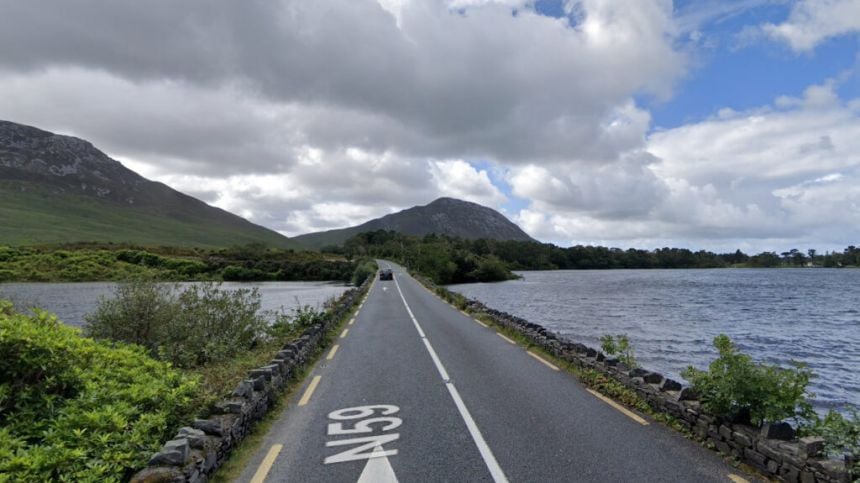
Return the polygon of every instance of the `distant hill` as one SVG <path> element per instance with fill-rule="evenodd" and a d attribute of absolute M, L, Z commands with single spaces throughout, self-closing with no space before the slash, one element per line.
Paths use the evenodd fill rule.
<path fill-rule="evenodd" d="M 427 205 L 414 207 L 369 221 L 357 226 L 307 234 L 294 237 L 293 240 L 308 248 L 318 249 L 330 245 L 340 245 L 356 234 L 369 231 L 390 230 L 409 235 L 421 236 L 433 233 L 469 239 L 484 239 L 534 241 L 530 236 L 500 213 L 492 209 L 475 203 L 449 198 L 440 198 Z"/>
<path fill-rule="evenodd" d="M 293 241 L 275 232 L 177 191 L 163 184 L 146 179 L 104 154 L 88 142 L 74 137 L 58 135 L 35 128 L 0 120 L 0 244 L 19 245 L 90 241 L 128 242 L 149 245 L 220 247 L 258 243 L 276 247 L 297 247 Z"/>

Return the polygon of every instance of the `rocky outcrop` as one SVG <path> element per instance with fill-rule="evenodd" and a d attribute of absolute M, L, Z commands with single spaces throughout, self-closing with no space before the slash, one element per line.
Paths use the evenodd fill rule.
<path fill-rule="evenodd" d="M 33 127 L 0 120 L 0 196 L 6 204 L 18 202 L 27 224 L 18 219 L 16 228 L 21 238 L 37 243 L 57 243 L 106 240 L 148 244 L 228 246 L 256 242 L 279 247 L 297 247 L 294 243 L 282 235 L 173 189 L 164 184 L 146 179 L 110 157 L 87 141 L 75 137 L 56 134 Z M 163 226 L 148 226 L 130 222 L 122 228 L 132 232 L 128 239 L 116 240 L 112 238 L 113 226 L 117 224 L 117 217 L 107 217 L 106 213 L 120 214 L 132 221 L 143 215 L 153 217 L 156 225 L 162 220 L 169 221 L 173 229 L 187 235 L 178 239 L 165 237 Z M 44 233 L 58 227 L 33 224 L 31 220 L 41 220 L 46 216 L 57 223 L 68 223 L 69 230 L 57 230 L 57 235 L 49 236 Z M 201 243 L 193 236 L 206 233 L 217 243 Z M 82 225 L 96 221 L 90 234 Z M 69 233 L 81 233 L 77 239 L 69 239 Z"/>
<path fill-rule="evenodd" d="M 340 245 L 353 236 L 360 233 L 380 230 L 393 231 L 407 235 L 422 236 L 432 233 L 467 239 L 484 239 L 526 241 L 535 241 L 530 236 L 500 213 L 490 208 L 475 203 L 449 198 L 440 198 L 425 206 L 417 206 L 370 221 L 358 226 L 303 235 L 293 238 L 303 245 L 312 248 L 319 248 L 326 245 Z"/>

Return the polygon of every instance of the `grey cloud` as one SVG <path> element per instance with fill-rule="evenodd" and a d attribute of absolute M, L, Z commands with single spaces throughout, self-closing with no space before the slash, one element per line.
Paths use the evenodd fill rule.
<path fill-rule="evenodd" d="M 672 49 L 669 13 L 656 3 L 642 2 L 624 7 L 631 15 L 617 15 L 595 1 L 588 12 L 606 25 L 599 41 L 563 22 L 523 11 L 514 18 L 508 6 L 482 6 L 459 16 L 434 0 L 415 0 L 402 7 L 400 24 L 374 0 L 261 1 L 191 1 L 104 2 L 92 0 L 69 0 L 60 4 L 34 0 L 2 2 L 5 14 L 0 21 L 0 66 L 33 72 L 52 66 L 83 66 L 140 82 L 173 79 L 213 89 L 238 82 L 272 103 L 299 104 L 302 109 L 327 107 L 329 127 L 346 113 L 370 113 L 383 121 L 370 129 L 363 124 L 341 127 L 338 135 L 295 126 L 310 144 L 321 144 L 334 136 L 339 143 L 422 156 L 485 156 L 507 162 L 548 158 L 614 159 L 621 148 L 602 134 L 604 117 L 636 91 L 666 92 L 683 69 L 683 57 Z"/>

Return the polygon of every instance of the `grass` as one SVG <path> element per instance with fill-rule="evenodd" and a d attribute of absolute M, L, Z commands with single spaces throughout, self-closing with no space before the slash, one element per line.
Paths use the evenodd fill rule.
<path fill-rule="evenodd" d="M 14 246 L 70 242 L 75 241 L 129 242 L 147 245 L 196 246 L 213 248 L 247 244 L 256 242 L 280 248 L 297 248 L 298 244 L 272 231 L 239 219 L 235 219 L 215 208 L 200 210 L 195 217 L 183 216 L 178 213 L 156 213 L 94 198 L 64 193 L 57 194 L 30 183 L 0 183 L 0 243 Z"/>

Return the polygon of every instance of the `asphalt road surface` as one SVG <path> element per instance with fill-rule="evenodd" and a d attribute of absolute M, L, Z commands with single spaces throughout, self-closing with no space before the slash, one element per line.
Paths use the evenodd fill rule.
<path fill-rule="evenodd" d="M 739 482 L 754 479 L 732 467 L 716 455 L 663 426 L 627 410 L 587 390 L 571 376 L 443 302 L 410 277 L 402 267 L 382 260 L 379 267 L 394 269 L 394 281 L 375 281 L 362 308 L 318 363 L 272 428 L 238 481 L 246 482 L 350 482 L 373 483 L 426 481 L 637 482 Z"/>

